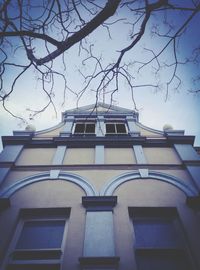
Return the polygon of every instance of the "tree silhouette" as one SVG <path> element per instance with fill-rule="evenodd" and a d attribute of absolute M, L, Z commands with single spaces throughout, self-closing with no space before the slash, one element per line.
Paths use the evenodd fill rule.
<path fill-rule="evenodd" d="M 77 106 L 82 96 L 87 94 L 95 86 L 96 103 L 100 95 L 109 96 L 111 105 L 114 99 L 115 92 L 124 90 L 118 86 L 123 79 L 130 91 L 135 108 L 134 88 L 152 87 L 156 90 L 163 88 L 167 99 L 170 89 L 179 89 L 184 78 L 179 67 L 185 65 L 199 65 L 200 43 L 191 41 L 191 48 L 189 54 L 183 53 L 186 44 L 190 38 L 190 31 L 194 26 L 194 21 L 199 19 L 200 5 L 200 0 L 189 0 L 185 1 L 171 0 L 82 0 L 3 0 L 0 6 L 0 55 L 0 100 L 5 110 L 14 116 L 19 118 L 16 113 L 7 108 L 7 100 L 15 90 L 16 84 L 19 80 L 26 78 L 26 72 L 35 71 L 36 77 L 41 83 L 41 90 L 48 96 L 48 101 L 40 110 L 29 109 L 31 118 L 52 105 L 56 109 L 54 98 L 56 91 L 55 78 L 60 77 L 64 83 L 63 103 L 67 92 L 73 93 L 77 100 Z M 78 56 L 81 60 L 78 69 L 83 81 L 81 89 L 75 91 L 66 80 L 66 74 L 73 64 L 68 62 L 66 54 L 72 51 L 75 46 L 78 46 Z M 112 40 L 113 56 L 107 60 L 100 53 L 94 38 L 99 29 L 106 29 L 100 33 Z M 197 71 L 193 77 L 193 88 L 187 90 L 196 94 L 200 91 L 198 87 L 200 76 Z M 140 74 L 145 74 L 147 67 L 151 71 L 153 80 L 145 81 L 143 76 L 142 82 L 136 77 Z M 124 41 L 118 42 L 114 38 L 117 29 L 124 32 Z M 149 43 L 144 46 L 142 42 L 151 35 L 153 46 Z M 163 70 L 168 73 L 166 81 L 161 84 Z M 56 64 L 59 60 L 63 66 L 63 72 L 58 69 Z M 12 71 L 12 78 L 10 84 L 5 83 Z M 192 34 L 198 36 L 199 30 L 196 26 L 196 32 Z M 137 55 L 137 48 L 141 49 L 141 55 Z M 155 43 L 160 43 L 156 48 Z"/>

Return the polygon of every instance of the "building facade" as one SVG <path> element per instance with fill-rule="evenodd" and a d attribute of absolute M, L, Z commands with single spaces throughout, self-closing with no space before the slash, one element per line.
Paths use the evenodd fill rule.
<path fill-rule="evenodd" d="M 12 136 L 2 136 L 3 150 L 0 156 L 0 260 L 1 270 L 78 270 L 99 269 L 138 270 L 200 270 L 200 157 L 193 146 L 194 136 L 186 136 L 182 130 L 174 130 L 169 126 L 165 126 L 164 131 L 155 130 L 141 124 L 135 111 L 100 103 L 95 107 L 93 105 L 63 112 L 61 124 L 49 129 L 37 132 L 30 129 L 23 131 L 14 131 Z"/>

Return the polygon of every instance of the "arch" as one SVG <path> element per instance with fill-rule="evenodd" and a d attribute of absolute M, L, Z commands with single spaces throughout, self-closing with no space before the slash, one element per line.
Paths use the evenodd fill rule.
<path fill-rule="evenodd" d="M 177 177 L 169 175 L 164 173 L 153 171 L 149 171 L 149 173 L 147 177 L 141 178 L 141 174 L 137 171 L 133 171 L 123 174 L 122 174 L 114 178 L 101 189 L 100 194 L 102 196 L 109 196 L 113 195 L 113 194 L 117 187 L 118 187 L 122 184 L 128 181 L 136 180 L 141 179 L 139 180 L 144 181 L 146 179 L 151 179 L 160 181 L 165 182 L 169 184 L 171 184 L 175 186 L 179 189 L 184 192 L 186 196 L 197 196 L 198 192 L 195 188 L 184 183 L 179 179 Z"/>
<path fill-rule="evenodd" d="M 8 198 L 12 195 L 17 191 L 24 187 L 33 183 L 34 183 L 47 180 L 55 181 L 57 180 L 51 180 L 50 177 L 50 172 L 45 172 L 41 173 L 24 178 L 11 185 L 0 192 L 0 198 Z M 83 189 L 87 196 L 97 196 L 97 193 L 94 187 L 82 177 L 78 175 L 72 173 L 64 172 L 61 171 L 57 179 L 67 181 L 73 183 L 77 185 Z"/>

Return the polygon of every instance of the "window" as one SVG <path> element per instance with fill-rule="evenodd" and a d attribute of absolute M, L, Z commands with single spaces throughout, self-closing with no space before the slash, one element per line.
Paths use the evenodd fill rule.
<path fill-rule="evenodd" d="M 95 123 L 76 123 L 75 127 L 74 134 L 95 134 Z"/>
<path fill-rule="evenodd" d="M 134 236 L 134 242 L 136 262 L 138 270 L 175 270 L 179 269 L 184 270 L 192 269 L 189 264 L 185 250 L 184 251 L 185 246 L 181 230 L 176 211 L 176 209 L 172 208 L 132 208 L 129 209 L 131 217 L 133 222 Z"/>
<path fill-rule="evenodd" d="M 127 134 L 126 128 L 124 123 L 107 123 L 106 126 L 106 134 Z"/>
<path fill-rule="evenodd" d="M 20 216 L 20 220 L 17 226 L 15 235 L 13 240 L 8 263 L 6 269 L 11 270 L 27 270 L 25 269 L 32 270 L 46 269 L 55 270 L 59 270 L 60 268 L 63 251 L 63 245 L 67 228 L 67 219 L 68 219 L 70 210 L 67 208 L 54 208 L 52 209 L 25 209 L 21 210 Z"/>

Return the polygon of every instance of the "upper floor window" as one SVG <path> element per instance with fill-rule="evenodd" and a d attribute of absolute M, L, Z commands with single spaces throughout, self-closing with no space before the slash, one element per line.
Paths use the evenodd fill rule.
<path fill-rule="evenodd" d="M 127 134 L 127 132 L 126 127 L 124 123 L 106 123 L 106 134 Z"/>
<path fill-rule="evenodd" d="M 74 134 L 95 134 L 95 123 L 76 123 L 75 126 Z"/>

